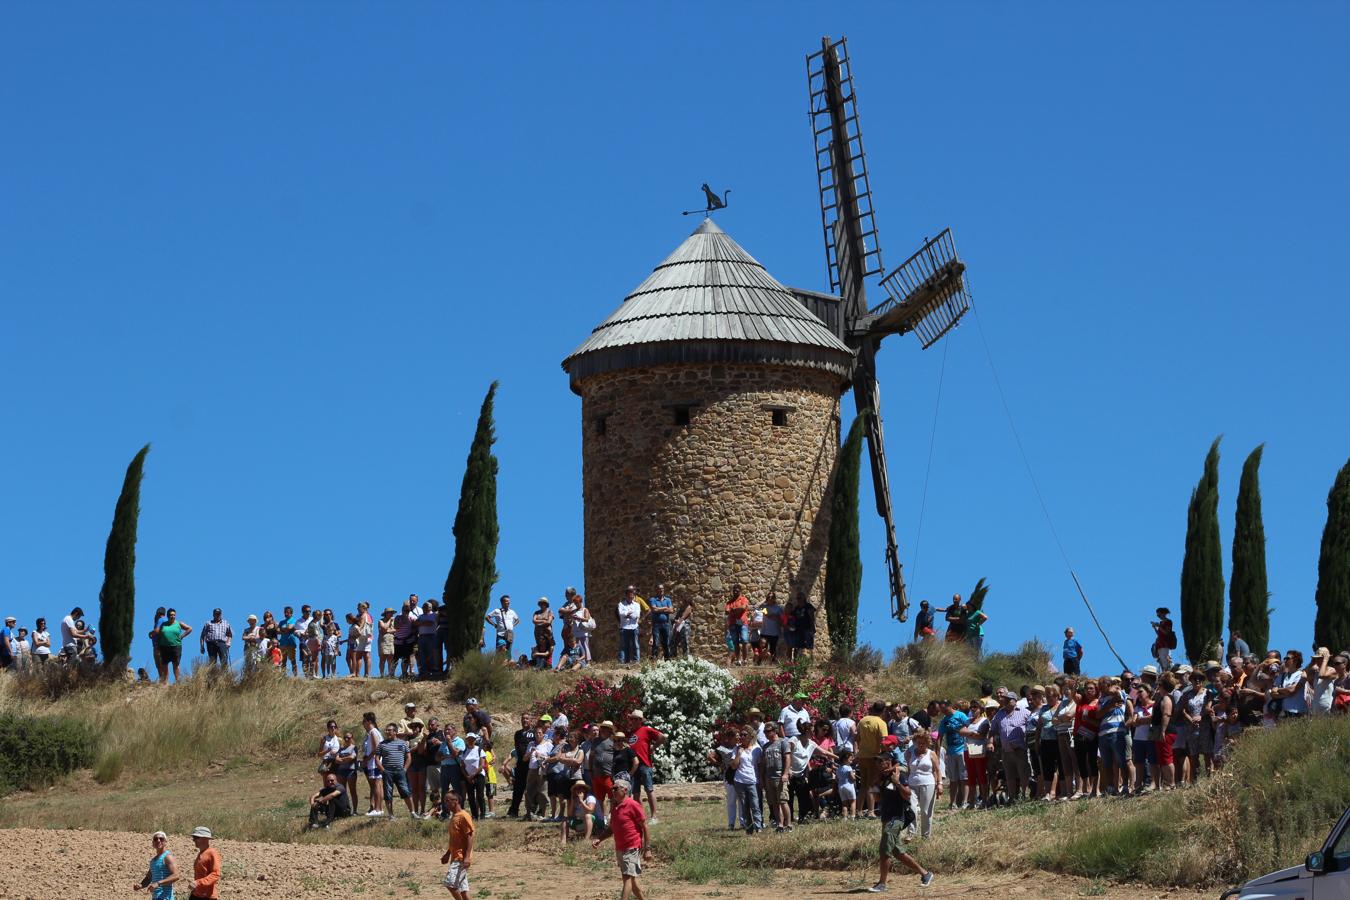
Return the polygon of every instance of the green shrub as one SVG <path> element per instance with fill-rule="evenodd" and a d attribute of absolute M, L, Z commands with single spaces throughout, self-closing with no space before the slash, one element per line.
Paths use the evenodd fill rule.
<path fill-rule="evenodd" d="M 512 671 L 502 664 L 502 657 L 495 654 L 487 654 L 475 651 L 467 654 L 455 663 L 449 679 L 448 688 L 450 699 L 462 702 L 470 697 L 498 696 L 506 692 L 512 681 Z"/>
<path fill-rule="evenodd" d="M 94 776 L 96 781 L 101 784 L 113 784 L 120 778 L 124 768 L 124 759 L 120 751 L 112 750 L 101 755 L 94 766 Z"/>
<path fill-rule="evenodd" d="M 90 766 L 94 752 L 94 736 L 86 726 L 71 721 L 6 713 L 0 715 L 0 758 L 5 761 L 0 767 L 0 796 L 26 789 L 31 790 L 46 786 L 76 769 Z"/>

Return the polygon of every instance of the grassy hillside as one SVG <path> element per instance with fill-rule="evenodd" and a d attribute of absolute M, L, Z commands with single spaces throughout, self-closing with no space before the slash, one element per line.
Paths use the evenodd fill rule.
<path fill-rule="evenodd" d="M 0 680 L 0 712 L 58 717 L 90 726 L 97 738 L 93 767 L 49 789 L 13 795 L 0 804 L 0 827 L 62 827 L 181 832 L 203 822 L 235 839 L 429 848 L 443 838 L 439 823 L 347 821 L 330 832 L 302 833 L 306 799 L 318 784 L 315 755 L 326 718 L 353 729 L 368 708 L 385 721 L 397 717 L 405 700 L 418 701 L 423 715 L 459 718 L 467 691 L 478 694 L 495 714 L 510 714 L 559 689 L 559 677 L 543 673 L 476 674 L 474 684 L 394 684 L 384 681 L 297 682 L 267 671 L 239 684 L 206 672 L 178 685 L 105 685 L 52 700 L 17 697 L 11 679 Z M 940 814 L 933 838 L 917 846 L 924 863 L 940 871 L 1045 870 L 1108 880 L 1142 881 L 1161 886 L 1229 885 L 1254 874 L 1298 862 L 1315 847 L 1350 798 L 1350 721 L 1341 717 L 1249 731 L 1224 773 L 1192 789 L 1141 799 L 1022 805 L 1006 811 Z M 728 840 L 719 803 L 683 803 L 677 812 L 663 811 L 655 849 L 687 880 L 745 884 L 776 868 L 837 869 L 873 865 L 876 857 L 876 825 L 861 822 L 808 825 L 786 835 L 765 834 L 754 841 Z M 892 665 L 865 677 L 867 694 L 921 703 L 930 697 L 970 697 L 983 679 L 1012 686 L 1043 679 L 1033 652 L 987 659 L 977 669 L 962 649 L 938 646 L 900 655 Z M 576 855 L 555 848 L 556 829 L 494 819 L 484 823 L 479 835 L 485 847 L 532 846 L 560 853 L 563 865 Z"/>

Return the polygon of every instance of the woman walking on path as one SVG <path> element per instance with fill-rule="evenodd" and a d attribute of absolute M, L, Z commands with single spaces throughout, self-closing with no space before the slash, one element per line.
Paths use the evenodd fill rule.
<path fill-rule="evenodd" d="M 149 890 L 151 900 L 173 900 L 173 886 L 179 879 L 176 860 L 167 850 L 167 835 L 162 830 L 152 834 L 152 845 L 155 854 L 151 859 L 145 876 L 142 881 L 133 888 L 134 891 Z"/>

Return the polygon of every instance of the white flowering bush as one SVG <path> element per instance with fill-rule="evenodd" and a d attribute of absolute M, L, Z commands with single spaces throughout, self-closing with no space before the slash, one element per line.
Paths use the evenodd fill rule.
<path fill-rule="evenodd" d="M 667 740 L 654 750 L 653 759 L 657 777 L 661 782 L 683 782 L 701 780 L 707 777 L 709 769 L 706 759 L 711 737 L 717 725 L 726 719 L 730 706 L 730 691 L 735 679 L 717 665 L 694 657 L 685 657 L 644 668 L 636 677 L 643 689 L 643 708 L 647 723 L 665 735 Z"/>

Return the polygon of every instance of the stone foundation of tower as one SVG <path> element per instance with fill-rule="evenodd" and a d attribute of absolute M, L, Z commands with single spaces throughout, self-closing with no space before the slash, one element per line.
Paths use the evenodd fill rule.
<path fill-rule="evenodd" d="M 624 369 L 587 376 L 576 386 L 583 399 L 583 471 L 586 601 L 598 623 L 591 647 L 597 660 L 617 657 L 616 605 L 630 583 L 645 597 L 663 582 L 678 609 L 686 598 L 694 602 L 692 651 L 714 659 L 726 657 L 723 607 L 736 583 L 756 602 L 772 590 L 786 606 L 802 591 L 817 608 L 816 650 L 827 655 L 829 642 L 823 606 L 831 477 L 839 445 L 839 375 L 816 368 L 759 364 L 697 364 Z M 650 644 L 644 622 L 643 660 Z"/>

